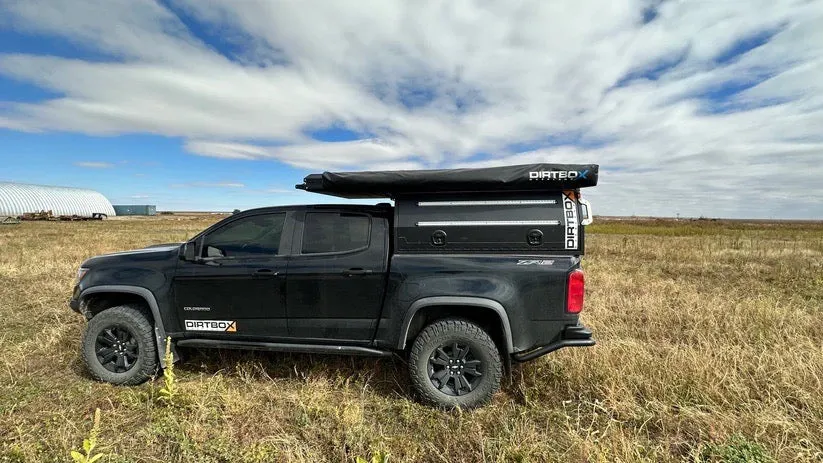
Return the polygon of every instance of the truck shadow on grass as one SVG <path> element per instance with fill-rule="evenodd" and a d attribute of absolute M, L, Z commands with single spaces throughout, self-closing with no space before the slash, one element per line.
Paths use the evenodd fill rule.
<path fill-rule="evenodd" d="M 287 380 L 306 382 L 319 379 L 342 388 L 347 384 L 387 398 L 415 399 L 410 383 L 407 361 L 399 355 L 388 358 L 311 354 L 283 353 L 259 351 L 243 351 L 227 349 L 207 349 L 181 348 L 180 352 L 182 360 L 176 364 L 177 371 L 181 376 L 214 375 L 219 373 L 248 382 L 282 381 Z M 531 365 L 514 363 L 511 374 L 504 374 L 501 383 L 501 390 L 513 404 L 528 405 L 523 388 L 536 387 L 532 377 L 523 374 Z M 558 392 L 577 390 L 570 384 L 556 384 Z M 571 392 L 568 397 L 555 397 L 558 401 L 575 398 Z M 562 378 L 555 377 L 554 382 L 567 382 Z"/>
<path fill-rule="evenodd" d="M 354 385 L 385 397 L 398 396 L 409 397 L 411 393 L 405 360 L 398 357 L 384 358 L 311 354 L 282 353 L 259 351 L 243 351 L 227 349 L 206 349 L 180 348 L 181 361 L 176 364 L 176 371 L 183 377 L 194 375 L 215 375 L 220 373 L 246 382 L 291 380 L 305 382 L 321 378 L 331 384 Z"/>

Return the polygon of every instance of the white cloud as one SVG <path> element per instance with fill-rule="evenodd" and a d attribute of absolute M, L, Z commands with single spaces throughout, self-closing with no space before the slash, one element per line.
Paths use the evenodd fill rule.
<path fill-rule="evenodd" d="M 106 162 L 97 162 L 86 161 L 82 162 L 75 162 L 74 165 L 80 167 L 98 169 L 105 169 L 114 167 L 114 164 Z"/>
<path fill-rule="evenodd" d="M 270 147 L 228 142 L 194 141 L 186 143 L 186 149 L 191 152 L 206 156 L 229 159 L 277 159 L 296 167 L 312 169 L 317 166 L 319 161 L 330 169 L 341 169 L 386 162 L 402 160 L 406 155 L 394 147 L 378 140 L 359 140 L 342 142 L 319 142 Z"/>
<path fill-rule="evenodd" d="M 514 3 L 505 0 L 436 2 L 376 1 L 369 4 L 307 0 L 298 3 L 171 0 L 170 5 L 241 45 L 228 57 L 202 41 L 170 9 L 150 0 L 11 0 L 0 7 L 0 26 L 58 35 L 100 55 L 88 60 L 21 54 L 0 54 L 0 74 L 42 86 L 61 96 L 43 102 L 0 105 L 0 127 L 33 131 L 60 130 L 93 134 L 152 133 L 185 138 L 187 150 L 198 155 L 241 160 L 274 159 L 303 169 L 412 168 L 542 161 L 597 162 L 603 166 L 601 186 L 589 192 L 605 212 L 637 214 L 823 216 L 823 78 L 823 3 L 788 0 L 726 1 L 655 1 L 648 0 L 557 2 L 536 0 Z M 356 141 L 324 142 L 314 140 L 306 133 L 333 125 L 367 135 Z M 741 55 L 733 53 L 747 43 L 760 45 Z M 643 24 L 644 11 L 656 11 L 653 21 Z"/>

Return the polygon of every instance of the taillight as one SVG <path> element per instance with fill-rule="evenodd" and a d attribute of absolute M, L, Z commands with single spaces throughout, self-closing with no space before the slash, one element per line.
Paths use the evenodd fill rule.
<path fill-rule="evenodd" d="M 567 313 L 576 314 L 580 313 L 583 309 L 584 297 L 584 274 L 582 270 L 577 269 L 569 274 L 567 290 L 567 302 L 566 309 Z"/>

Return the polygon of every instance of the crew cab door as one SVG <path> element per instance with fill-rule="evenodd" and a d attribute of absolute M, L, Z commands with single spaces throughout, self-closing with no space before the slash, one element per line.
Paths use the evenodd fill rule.
<path fill-rule="evenodd" d="M 291 233 L 286 211 L 242 216 L 227 222 L 198 239 L 198 255 L 193 261 L 181 260 L 174 281 L 175 303 L 182 330 L 197 337 L 238 338 L 287 338 L 285 286 L 287 265 L 288 243 Z"/>
<path fill-rule="evenodd" d="M 303 212 L 296 218 L 294 244 L 287 280 L 287 304 L 289 336 L 312 342 L 341 342 L 364 343 L 371 341 L 382 306 L 388 261 L 388 219 L 364 213 L 321 209 Z"/>

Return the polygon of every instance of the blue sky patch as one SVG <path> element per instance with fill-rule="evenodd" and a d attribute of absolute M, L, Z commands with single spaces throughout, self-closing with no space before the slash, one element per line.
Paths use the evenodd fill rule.
<path fill-rule="evenodd" d="M 730 63 L 737 59 L 741 56 L 753 50 L 766 44 L 776 35 L 786 28 L 785 24 L 774 28 L 762 30 L 745 37 L 739 39 L 734 44 L 714 58 L 714 63 L 718 65 L 725 65 Z"/>
<path fill-rule="evenodd" d="M 636 81 L 644 80 L 655 81 L 659 79 L 685 61 L 689 53 L 690 47 L 685 47 L 678 53 L 657 61 L 643 68 L 630 71 L 622 77 L 614 84 L 613 88 L 618 88 L 627 86 Z"/>
<path fill-rule="evenodd" d="M 762 82 L 769 79 L 772 76 L 765 76 L 761 78 L 743 79 L 727 81 L 719 85 L 715 86 L 694 94 L 694 97 L 708 100 L 714 103 L 722 103 L 727 101 L 742 92 L 756 86 Z"/>
<path fill-rule="evenodd" d="M 270 47 L 262 41 L 257 40 L 245 31 L 226 22 L 212 23 L 207 23 L 190 14 L 184 9 L 177 6 L 174 1 L 160 0 L 160 4 L 175 15 L 194 38 L 226 58 L 240 64 L 275 65 L 287 65 L 289 62 L 282 50 L 276 50 Z M 263 55 L 267 58 L 260 63 L 260 56 L 255 55 Z"/>
<path fill-rule="evenodd" d="M 659 15 L 659 9 L 663 1 L 659 0 L 652 4 L 645 7 L 642 11 L 642 24 L 646 25 L 650 23 L 656 19 Z"/>
<path fill-rule="evenodd" d="M 430 82 L 411 80 L 403 81 L 397 85 L 397 94 L 399 102 L 405 107 L 409 109 L 414 109 L 426 106 L 434 101 L 438 96 L 438 87 Z"/>
<path fill-rule="evenodd" d="M 555 135 L 550 135 L 526 142 L 513 143 L 506 146 L 504 151 L 515 153 L 529 152 L 537 150 L 563 146 L 572 146 L 583 149 L 594 149 L 602 147 L 606 145 L 606 141 L 585 136 L 582 132 L 570 132 L 570 133 Z"/>
<path fill-rule="evenodd" d="M 306 134 L 315 140 L 326 142 L 330 142 L 353 141 L 367 138 L 356 132 L 340 126 L 331 126 L 326 128 L 307 131 Z"/>
<path fill-rule="evenodd" d="M 81 60 L 87 62 L 108 62 L 120 60 L 117 55 L 105 52 L 83 44 L 77 40 L 71 40 L 56 35 L 46 34 L 33 34 L 12 29 L 5 29 L 0 26 L 0 54 L 26 54 L 61 57 Z"/>
<path fill-rule="evenodd" d="M 35 102 L 59 97 L 61 94 L 39 86 L 0 75 L 0 102 Z"/>

